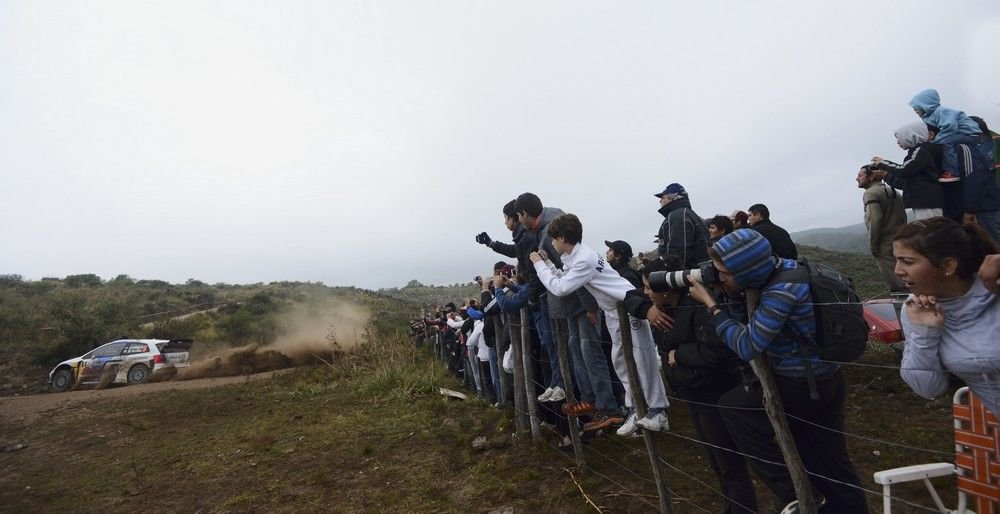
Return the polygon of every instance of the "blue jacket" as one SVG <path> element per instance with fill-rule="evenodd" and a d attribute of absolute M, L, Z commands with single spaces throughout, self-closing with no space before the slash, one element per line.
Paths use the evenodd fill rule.
<path fill-rule="evenodd" d="M 807 377 L 806 364 L 811 363 L 816 376 L 826 376 L 838 370 L 837 365 L 819 361 L 811 352 L 802 351 L 800 343 L 789 332 L 812 339 L 816 330 L 809 283 L 781 282 L 767 284 L 769 277 L 778 269 L 793 269 L 799 267 L 796 261 L 774 256 L 769 243 L 762 235 L 750 229 L 739 229 L 719 240 L 713 247 L 732 274 L 738 285 L 744 288 L 762 288 L 759 306 L 747 324 L 740 323 L 723 311 L 712 317 L 712 323 L 723 342 L 743 360 L 749 361 L 764 351 L 771 356 L 771 366 L 776 375 L 802 379 Z"/>
<path fill-rule="evenodd" d="M 499 292 L 495 295 L 495 299 L 502 312 L 509 313 L 516 312 L 527 304 L 531 293 L 530 288 L 526 286 L 516 285 L 511 285 L 507 291 Z M 505 293 L 508 291 L 512 292 L 511 296 Z"/>
<path fill-rule="evenodd" d="M 940 129 L 933 143 L 946 144 L 951 143 L 962 137 L 971 137 L 980 135 L 981 131 L 978 124 L 963 112 L 941 106 L 938 92 L 933 89 L 927 89 L 920 92 L 911 99 L 908 105 L 912 108 L 923 110 L 922 120 L 926 123 Z"/>

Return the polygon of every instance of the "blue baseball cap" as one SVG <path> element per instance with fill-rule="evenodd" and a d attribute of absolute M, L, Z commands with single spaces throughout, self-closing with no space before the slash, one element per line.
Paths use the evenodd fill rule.
<path fill-rule="evenodd" d="M 686 195 L 687 193 L 683 186 L 677 183 L 671 183 L 660 193 L 653 195 L 656 197 L 661 198 L 665 195 Z"/>

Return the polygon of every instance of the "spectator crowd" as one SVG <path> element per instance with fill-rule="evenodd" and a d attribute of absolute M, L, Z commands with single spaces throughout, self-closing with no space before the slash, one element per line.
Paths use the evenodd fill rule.
<path fill-rule="evenodd" d="M 728 502 L 725 512 L 757 512 L 752 471 L 791 513 L 796 511 L 795 490 L 774 433 L 762 406 L 762 388 L 747 362 L 766 353 L 796 443 L 824 513 L 865 513 L 868 507 L 844 437 L 845 380 L 841 362 L 822 358 L 815 345 L 821 337 L 807 263 L 800 261 L 795 243 L 763 203 L 706 218 L 695 212 L 691 194 L 676 181 L 655 194 L 663 220 L 657 232 L 655 252 L 634 254 L 630 243 L 617 239 L 593 247 L 584 242 L 584 221 L 526 191 L 500 209 L 511 242 L 495 240 L 485 231 L 474 238 L 504 258 L 478 281 L 482 295 L 440 307 L 422 322 L 439 330 L 450 370 L 465 380 L 469 388 L 498 408 L 513 407 L 512 368 L 510 346 L 510 324 L 520 324 L 522 309 L 527 309 L 530 339 L 524 342 L 535 368 L 537 402 L 542 420 L 561 436 L 561 446 L 570 446 L 569 425 L 576 422 L 587 438 L 610 434 L 622 437 L 669 430 L 668 388 L 688 408 L 694 429 Z M 940 105 L 937 90 L 924 90 L 908 103 L 920 120 L 900 127 L 894 135 L 905 156 L 897 163 L 877 155 L 859 168 L 857 178 L 871 255 L 889 291 L 908 295 L 899 313 L 907 340 L 900 375 L 917 394 L 930 398 L 946 393 L 950 372 L 966 382 L 994 414 L 1000 412 L 1000 300 L 998 294 L 1000 271 L 1000 198 L 991 133 L 983 120 Z M 571 382 L 561 374 L 555 327 L 565 327 Z M 639 384 L 629 382 L 622 342 L 624 331 L 629 331 Z M 631 389 L 638 386 L 649 409 L 640 417 L 632 401 Z M 759 306 L 748 309 L 747 290 L 759 291 Z"/>

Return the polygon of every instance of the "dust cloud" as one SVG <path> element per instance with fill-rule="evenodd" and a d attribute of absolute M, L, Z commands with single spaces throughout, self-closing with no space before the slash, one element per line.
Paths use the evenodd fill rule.
<path fill-rule="evenodd" d="M 369 309 L 340 300 L 332 300 L 320 305 L 299 306 L 277 319 L 282 335 L 273 342 L 265 345 L 250 344 L 234 348 L 224 348 L 202 357 L 192 356 L 191 366 L 179 369 L 171 379 L 180 380 L 248 374 L 332 361 L 340 351 L 348 350 L 357 344 L 370 317 Z"/>

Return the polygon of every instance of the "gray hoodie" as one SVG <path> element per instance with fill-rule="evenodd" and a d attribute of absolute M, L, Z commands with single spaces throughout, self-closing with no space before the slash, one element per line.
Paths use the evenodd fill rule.
<path fill-rule="evenodd" d="M 933 398 L 947 392 L 949 384 L 947 370 L 962 379 L 992 413 L 1000 414 L 1000 297 L 988 291 L 977 278 L 968 292 L 963 296 L 938 302 L 944 312 L 945 320 L 943 327 L 929 327 L 912 323 L 904 306 L 901 319 L 903 331 L 907 338 L 902 362 L 901 377 L 917 394 L 926 398 Z"/>

